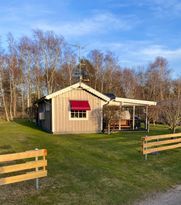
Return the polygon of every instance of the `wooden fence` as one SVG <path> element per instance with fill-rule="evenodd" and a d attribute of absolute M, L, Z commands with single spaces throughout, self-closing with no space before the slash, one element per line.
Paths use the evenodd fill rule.
<path fill-rule="evenodd" d="M 154 153 L 162 151 L 167 150 L 173 149 L 181 147 L 181 133 L 177 133 L 173 134 L 169 134 L 153 136 L 147 136 L 142 138 L 142 147 L 143 155 L 145 155 L 145 159 L 147 159 L 147 155 L 151 153 Z"/>
<path fill-rule="evenodd" d="M 0 155 L 0 174 L 6 175 L 10 175 L 3 178 L 0 178 L 0 185 L 2 185 L 14 183 L 33 179 L 36 179 L 36 187 L 38 190 L 38 178 L 44 177 L 47 176 L 47 172 L 46 168 L 47 164 L 47 161 L 45 157 L 47 156 L 47 151 L 46 149 L 42 149 L 40 150 L 36 149 L 36 150 L 29 151 L 18 153 Z M 26 171 L 26 173 L 22 173 L 22 171 Z M 23 159 L 23 164 L 22 162 Z M 17 173 L 20 172 L 19 174 Z"/>

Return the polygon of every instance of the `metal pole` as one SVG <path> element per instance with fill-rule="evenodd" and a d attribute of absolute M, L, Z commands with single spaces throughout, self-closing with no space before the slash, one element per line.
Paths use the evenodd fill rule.
<path fill-rule="evenodd" d="M 147 131 L 148 129 L 148 106 L 146 106 L 145 111 L 146 118 L 145 121 L 145 127 Z"/>
<path fill-rule="evenodd" d="M 37 191 L 39 188 L 39 178 L 36 178 L 35 181 L 35 185 Z M 35 161 L 38 161 L 38 157 L 35 157 Z M 35 170 L 38 171 L 38 167 L 37 166 Z M 38 148 L 34 149 L 37 150 L 38 150 Z"/>
<path fill-rule="evenodd" d="M 79 69 L 80 74 L 79 79 L 81 83 L 82 80 L 82 73 L 81 60 L 81 52 L 80 54 L 81 50 L 81 46 L 79 45 L 78 44 L 79 56 L 79 67 L 80 71 Z"/>
<path fill-rule="evenodd" d="M 78 44 L 69 44 L 71 45 L 77 48 L 78 48 L 78 56 L 79 66 L 79 70 L 80 74 L 79 77 L 79 81 L 82 82 L 83 78 L 82 73 L 82 69 L 81 56 L 81 49 L 85 48 L 83 47 Z"/>

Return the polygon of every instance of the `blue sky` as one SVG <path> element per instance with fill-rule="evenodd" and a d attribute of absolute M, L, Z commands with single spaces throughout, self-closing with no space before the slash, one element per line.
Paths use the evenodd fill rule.
<path fill-rule="evenodd" d="M 141 65 L 146 65 L 153 60 L 157 56 L 164 56 L 169 62 L 170 67 L 173 71 L 173 76 L 181 75 L 181 68 L 180 64 L 181 60 L 181 0 L 104 0 L 63 0 L 30 0 L 26 1 L 20 0 L 16 0 L 6 1 L 0 0 L 0 28 L 1 42 L 5 44 L 7 32 L 11 32 L 17 39 L 23 35 L 31 35 L 32 29 L 53 30 L 55 33 L 63 35 L 68 42 L 73 44 L 78 43 L 85 47 L 82 54 L 85 54 L 92 49 L 96 48 L 105 51 L 110 50 L 117 55 L 122 66 L 126 66 L 135 67 Z"/>

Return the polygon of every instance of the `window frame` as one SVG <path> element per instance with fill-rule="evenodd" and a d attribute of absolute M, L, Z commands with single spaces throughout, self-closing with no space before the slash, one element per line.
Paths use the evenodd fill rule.
<path fill-rule="evenodd" d="M 45 112 L 50 112 L 51 108 L 51 104 L 47 102 L 45 102 Z"/>
<path fill-rule="evenodd" d="M 69 113 L 69 119 L 72 120 L 78 120 L 79 121 L 84 120 L 88 120 L 88 111 L 86 110 L 70 110 Z M 74 116 L 76 112 L 78 115 L 78 117 L 72 117 L 72 112 L 74 112 Z M 79 116 L 82 112 L 82 114 L 85 113 L 86 115 L 86 117 L 79 117 Z"/>

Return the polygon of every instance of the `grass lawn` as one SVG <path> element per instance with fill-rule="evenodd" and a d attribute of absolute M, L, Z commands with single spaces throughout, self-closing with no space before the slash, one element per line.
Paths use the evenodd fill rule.
<path fill-rule="evenodd" d="M 36 191 L 34 188 L 34 180 L 0 187 L 0 204 L 16 204 L 20 205 L 31 204 L 41 205 L 42 204 L 57 204 L 98 205 L 131 204 L 137 199 L 145 198 L 147 194 L 165 190 L 172 185 L 181 184 L 181 149 L 161 152 L 160 154 L 148 156 L 148 161 L 145 161 L 140 152 L 140 141 L 141 137 L 147 134 L 143 132 L 126 132 L 111 134 L 110 136 L 103 134 L 59 135 L 52 135 L 44 132 L 36 128 L 33 124 L 23 121 L 19 121 L 11 123 L 0 123 L 0 154 L 24 151 L 39 148 L 46 148 L 48 151 L 48 177 L 40 180 L 40 190 Z M 149 135 L 161 134 L 168 133 L 168 129 L 162 126 L 158 126 L 151 129 Z"/>

